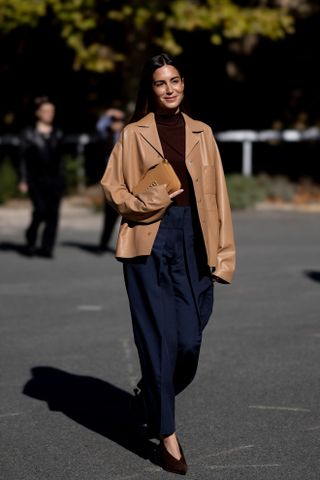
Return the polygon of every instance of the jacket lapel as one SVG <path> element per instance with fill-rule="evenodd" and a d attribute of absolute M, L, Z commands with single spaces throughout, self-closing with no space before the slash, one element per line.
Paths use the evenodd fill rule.
<path fill-rule="evenodd" d="M 183 112 L 184 121 L 185 119 L 186 131 L 186 160 L 194 148 L 199 142 L 199 133 L 203 131 L 203 128 L 199 128 L 199 122 L 195 122 L 194 120 L 184 113 Z"/>
<path fill-rule="evenodd" d="M 152 146 L 161 157 L 164 158 L 163 150 L 161 144 L 157 129 L 156 124 L 154 117 L 154 113 L 151 112 L 144 117 L 139 121 L 137 123 L 138 128 L 139 126 L 139 131 L 142 137 L 148 142 L 150 146 Z"/>
<path fill-rule="evenodd" d="M 156 151 L 161 158 L 164 158 L 163 150 L 161 144 L 157 129 L 153 111 L 151 112 L 137 122 L 138 129 L 141 135 Z M 199 127 L 199 122 L 194 121 L 193 119 L 184 113 L 183 113 L 186 129 L 186 160 L 194 148 L 199 142 L 199 133 L 203 131 L 203 128 Z"/>

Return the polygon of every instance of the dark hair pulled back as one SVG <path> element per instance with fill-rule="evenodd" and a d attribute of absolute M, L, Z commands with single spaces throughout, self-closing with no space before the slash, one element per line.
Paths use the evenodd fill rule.
<path fill-rule="evenodd" d="M 155 107 L 154 94 L 152 88 L 152 80 L 154 71 L 166 65 L 170 65 L 176 68 L 182 79 L 183 75 L 181 67 L 176 60 L 165 53 L 160 54 L 152 57 L 145 63 L 142 73 L 139 86 L 135 110 L 132 117 L 131 122 L 137 121 L 150 112 L 155 112 Z M 182 102 L 180 107 L 181 111 L 185 110 Z"/>

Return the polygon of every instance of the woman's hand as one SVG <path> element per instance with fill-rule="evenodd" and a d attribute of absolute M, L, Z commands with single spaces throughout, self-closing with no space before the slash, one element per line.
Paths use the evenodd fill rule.
<path fill-rule="evenodd" d="M 180 189 L 170 194 L 169 195 L 169 196 L 171 199 L 182 193 L 184 190 L 182 189 Z"/>

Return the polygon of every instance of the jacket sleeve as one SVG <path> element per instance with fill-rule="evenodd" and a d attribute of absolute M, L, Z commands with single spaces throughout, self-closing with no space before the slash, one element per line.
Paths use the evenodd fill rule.
<path fill-rule="evenodd" d="M 172 201 L 167 192 L 165 185 L 156 186 L 143 193 L 136 196 L 130 193 L 126 185 L 123 173 L 123 163 L 124 159 L 123 148 L 123 133 L 111 153 L 106 170 L 101 181 L 107 200 L 119 214 L 127 220 L 142 223 L 150 223 L 161 219 L 165 211 Z"/>
<path fill-rule="evenodd" d="M 219 151 L 215 140 L 211 131 L 210 150 L 211 148 L 214 156 L 216 191 L 216 199 L 218 212 L 219 228 L 219 240 L 217 256 L 217 264 L 213 273 L 213 277 L 220 283 L 231 283 L 235 267 L 235 245 L 232 221 L 229 199 L 224 172 Z"/>

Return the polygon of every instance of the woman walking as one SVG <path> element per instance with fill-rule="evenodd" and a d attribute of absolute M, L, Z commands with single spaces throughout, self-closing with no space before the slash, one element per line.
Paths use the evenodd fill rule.
<path fill-rule="evenodd" d="M 175 396 L 187 387 L 195 376 L 198 363 L 203 330 L 212 312 L 213 302 L 213 282 L 231 283 L 235 265 L 235 251 L 231 216 L 224 174 L 218 150 L 210 127 L 185 115 L 183 106 L 184 78 L 174 59 L 163 53 L 151 58 L 143 72 L 133 122 L 126 126 L 112 152 L 104 175 L 101 182 L 108 200 L 122 217 L 115 257 L 123 261 L 124 277 L 130 305 L 135 343 L 138 351 L 142 374 L 139 385 L 147 412 L 148 425 L 160 439 L 160 455 L 162 468 L 181 475 L 187 473 L 187 464 L 176 433 L 175 418 Z M 133 195 L 133 191 L 147 170 L 161 162 L 164 158 L 168 160 L 179 178 L 182 188 L 169 194 L 166 184 L 152 186 L 142 193 Z"/>

